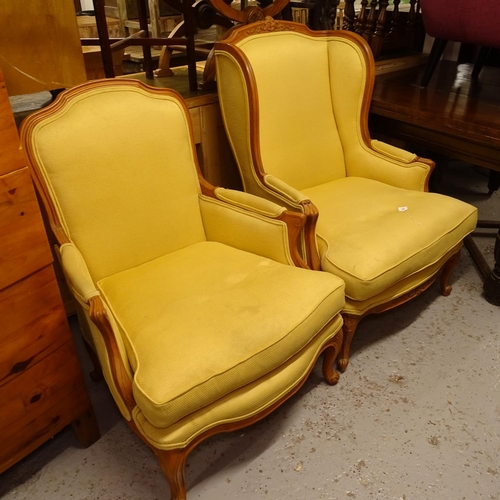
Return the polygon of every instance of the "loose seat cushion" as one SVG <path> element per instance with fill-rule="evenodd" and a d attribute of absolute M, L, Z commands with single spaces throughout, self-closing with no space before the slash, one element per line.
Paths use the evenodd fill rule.
<path fill-rule="evenodd" d="M 319 217 L 317 227 L 322 269 L 343 278 L 346 285 L 346 296 L 357 301 L 366 300 L 382 292 L 395 283 L 435 263 L 474 229 L 477 221 L 477 211 L 474 207 L 453 198 L 437 194 L 406 190 L 365 178 L 347 177 L 312 188 L 303 191 L 319 209 Z"/>
<path fill-rule="evenodd" d="M 312 341 L 311 332 L 319 332 L 344 306 L 344 285 L 341 279 L 329 274 L 291 267 L 214 242 L 201 242 L 101 280 L 97 285 L 103 297 L 119 322 L 134 372 L 133 391 L 138 406 L 153 426 L 163 428 L 239 388 L 257 380 L 281 365 Z"/>

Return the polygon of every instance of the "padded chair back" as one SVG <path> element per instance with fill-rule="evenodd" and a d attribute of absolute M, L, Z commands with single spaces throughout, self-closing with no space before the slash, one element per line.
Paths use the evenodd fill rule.
<path fill-rule="evenodd" d="M 498 25 L 500 18 L 500 2 L 496 0 L 421 0 L 422 18 L 426 32 L 431 36 L 440 39 L 465 43 L 478 44 L 489 47 L 500 47 L 500 32 Z"/>
<path fill-rule="evenodd" d="M 258 194 L 252 163 L 265 165 L 267 173 L 279 178 L 300 191 L 346 176 L 346 164 L 349 160 L 349 143 L 362 134 L 360 116 L 365 88 L 371 83 L 367 77 L 367 56 L 349 33 L 338 32 L 330 36 L 300 28 L 292 23 L 274 22 L 281 31 L 269 31 L 250 27 L 246 30 L 238 30 L 238 34 L 216 44 L 215 51 L 219 96 L 228 134 L 239 163 L 245 190 Z M 245 71 L 238 68 L 238 60 Z"/>
<path fill-rule="evenodd" d="M 59 106 L 51 113 L 43 116 L 23 132 L 28 139 L 28 153 L 43 175 L 63 228 L 82 254 L 94 281 L 133 267 L 194 243 L 206 240 L 198 204 L 199 184 L 197 176 L 195 155 L 187 109 L 178 94 L 153 89 L 131 80 L 106 80 L 98 88 L 82 86 L 79 94 L 68 100 L 63 92 L 59 98 Z"/>

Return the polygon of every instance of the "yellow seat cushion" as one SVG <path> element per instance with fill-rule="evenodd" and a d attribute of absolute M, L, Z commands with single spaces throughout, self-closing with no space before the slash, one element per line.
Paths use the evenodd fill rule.
<path fill-rule="evenodd" d="M 133 393 L 138 406 L 153 426 L 164 428 L 235 390 L 253 382 L 274 370 L 304 348 L 344 306 L 344 285 L 342 280 L 326 273 L 314 272 L 289 266 L 215 242 L 201 242 L 99 281 L 97 286 L 121 328 L 134 374 Z"/>
<path fill-rule="evenodd" d="M 359 301 L 370 299 L 401 280 L 434 264 L 474 229 L 477 221 L 477 208 L 448 196 L 398 188 L 373 180 L 355 177 L 347 177 L 318 186 L 303 191 L 317 207 L 320 213 L 317 226 L 318 244 L 320 249 L 322 269 L 340 277 L 346 282 L 346 297 Z"/>

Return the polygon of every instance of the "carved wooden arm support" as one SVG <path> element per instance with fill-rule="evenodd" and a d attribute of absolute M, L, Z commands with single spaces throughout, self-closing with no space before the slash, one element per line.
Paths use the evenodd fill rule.
<path fill-rule="evenodd" d="M 131 414 L 136 405 L 133 395 L 132 388 L 132 382 L 128 374 L 122 358 L 120 354 L 119 348 L 110 323 L 105 310 L 104 304 L 100 296 L 94 296 L 89 299 L 90 310 L 88 315 L 98 328 L 101 333 L 105 343 L 110 365 L 111 372 L 115 386 L 119 394 Z"/>
<path fill-rule="evenodd" d="M 59 248 L 62 266 L 67 278 L 68 283 L 78 300 L 90 307 L 89 316 L 99 330 L 105 343 L 111 374 L 115 387 L 129 412 L 136 406 L 132 391 L 132 383 L 123 361 L 112 327 L 106 313 L 104 304 L 94 284 L 82 255 L 73 243 L 65 243 Z"/>

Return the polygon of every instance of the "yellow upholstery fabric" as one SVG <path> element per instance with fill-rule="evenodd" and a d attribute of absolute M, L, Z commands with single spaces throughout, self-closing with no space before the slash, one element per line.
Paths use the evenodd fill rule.
<path fill-rule="evenodd" d="M 235 206 L 254 212 L 271 217 L 277 217 L 282 214 L 285 210 L 283 207 L 272 202 L 244 192 L 235 190 L 220 188 L 216 188 L 215 193 L 218 199 Z"/>
<path fill-rule="evenodd" d="M 248 37 L 240 43 L 239 47 L 251 63 L 256 82 L 259 99 L 259 114 L 260 146 L 263 165 L 269 173 L 300 190 L 345 176 L 343 151 L 332 106 L 327 46 L 322 39 L 289 32 L 278 32 L 264 36 Z M 300 72 L 295 64 L 290 61 L 300 61 Z M 327 144 L 328 148 L 318 147 L 319 144 Z M 275 130 L 278 122 L 279 130 Z"/>
<path fill-rule="evenodd" d="M 198 203 L 199 185 L 194 164 L 187 119 L 178 102 L 169 95 L 151 94 L 142 89 L 123 86 L 121 90 L 118 83 L 112 90 L 100 88 L 83 93 L 35 128 L 32 139 L 39 164 L 45 173 L 46 183 L 52 191 L 67 233 L 83 256 L 94 281 L 156 258 L 164 254 L 205 239 Z"/>
<path fill-rule="evenodd" d="M 375 296 L 401 280 L 437 262 L 452 248 L 459 244 L 475 227 L 477 220 L 477 208 L 455 199 L 437 194 L 406 190 L 368 179 L 349 177 L 303 191 L 315 202 L 320 214 L 317 226 L 317 235 L 324 243 L 320 244 L 322 269 L 341 277 L 346 282 L 346 294 L 349 298 L 361 301 Z"/>
<path fill-rule="evenodd" d="M 461 250 L 462 242 L 448 251 L 441 259 L 430 265 L 411 275 L 392 285 L 379 294 L 372 297 L 366 300 L 359 301 L 346 297 L 346 303 L 342 312 L 355 315 L 362 315 L 371 309 L 389 303 L 394 300 L 419 287 L 430 279 L 436 276 L 439 272 L 444 264 L 455 254 Z"/>
<path fill-rule="evenodd" d="M 278 401 L 294 388 L 313 366 L 314 362 L 325 343 L 339 331 L 342 325 L 342 317 L 338 317 L 324 331 L 319 333 L 306 347 L 276 369 L 257 380 L 240 388 L 211 404 L 186 416 L 166 429 L 161 429 L 152 425 L 138 407 L 134 410 L 133 418 L 138 427 L 149 442 L 159 449 L 173 449 L 187 446 L 191 440 L 200 434 L 218 425 L 236 422 L 256 415 Z"/>
<path fill-rule="evenodd" d="M 235 248 L 263 256 L 284 264 L 294 265 L 290 250 L 287 225 L 283 221 L 267 218 L 257 212 L 250 211 L 204 196 L 200 196 L 200 206 L 207 240 L 220 242 Z M 267 203 L 272 203 L 265 200 L 261 200 Z"/>
<path fill-rule="evenodd" d="M 361 315 L 414 289 L 436 274 L 449 257 L 458 251 L 464 237 L 475 228 L 478 213 L 474 207 L 446 197 L 424 192 L 431 167 L 411 153 L 379 141 L 372 141 L 367 133 L 366 108 L 370 100 L 373 82 L 373 62 L 369 48 L 361 38 L 346 32 L 304 33 L 298 24 L 282 22 L 275 24 L 268 20 L 250 30 L 236 30 L 226 39 L 216 44 L 215 54 L 219 95 L 223 117 L 243 177 L 245 190 L 299 210 L 298 202 L 308 199 L 318 208 L 317 239 L 322 269 L 341 277 L 346 282 L 346 305 L 343 311 Z M 258 181 L 256 168 L 264 181 Z M 257 110 L 252 113 L 254 100 Z"/>
<path fill-rule="evenodd" d="M 311 332 L 319 332 L 344 305 L 344 282 L 335 276 L 281 265 L 273 261 L 214 242 L 202 242 L 98 281 L 98 288 L 127 338 L 129 359 L 134 370 L 133 390 L 135 399 L 141 411 L 154 427 L 164 428 L 226 395 L 267 375 L 291 358 L 311 341 Z"/>

